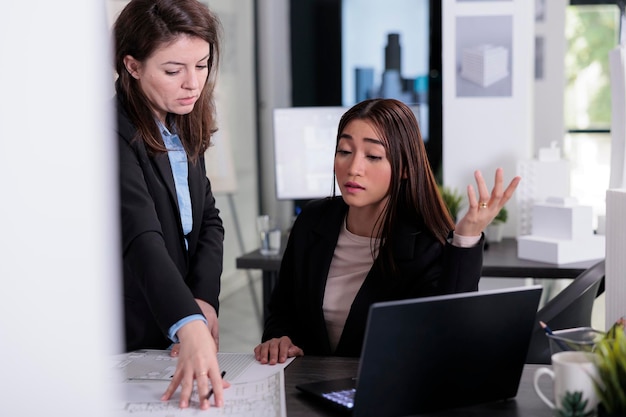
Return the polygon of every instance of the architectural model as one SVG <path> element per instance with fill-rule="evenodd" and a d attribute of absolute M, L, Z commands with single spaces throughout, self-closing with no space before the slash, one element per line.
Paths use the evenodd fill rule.
<path fill-rule="evenodd" d="M 509 75 L 508 66 L 509 52 L 506 48 L 489 44 L 485 44 L 470 48 L 464 49 L 462 53 L 461 70 L 461 77 L 483 87 L 487 87 L 500 80 L 505 78 Z"/>

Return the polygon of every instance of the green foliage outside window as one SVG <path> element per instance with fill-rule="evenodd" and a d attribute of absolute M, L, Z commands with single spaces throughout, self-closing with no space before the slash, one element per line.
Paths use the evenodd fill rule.
<path fill-rule="evenodd" d="M 565 105 L 565 125 L 567 129 L 609 129 L 611 120 L 611 102 L 609 60 L 608 53 L 618 45 L 619 15 L 619 8 L 615 5 L 579 5 L 567 7 L 565 28 L 567 43 L 567 48 L 565 60 L 566 82 Z"/>

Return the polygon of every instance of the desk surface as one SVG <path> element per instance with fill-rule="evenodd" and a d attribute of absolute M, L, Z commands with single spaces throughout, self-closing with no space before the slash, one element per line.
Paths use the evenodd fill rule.
<path fill-rule="evenodd" d="M 599 260 L 587 261 L 560 265 L 556 264 L 520 259 L 517 256 L 517 241 L 513 238 L 506 238 L 498 243 L 491 243 L 484 253 L 482 276 L 491 277 L 528 278 L 547 279 L 574 278 Z M 242 269 L 260 269 L 267 272 L 278 272 L 283 254 L 273 256 L 262 256 L 258 249 L 241 256 L 236 259 L 236 267 Z"/>
<path fill-rule="evenodd" d="M 305 356 L 295 359 L 285 370 L 285 388 L 287 411 L 287 417 L 346 417 L 346 414 L 335 410 L 308 397 L 300 392 L 295 388 L 296 384 L 321 380 L 356 376 L 359 360 L 351 358 L 319 357 Z M 538 365 L 525 365 L 517 396 L 514 399 L 468 407 L 446 410 L 427 414 L 423 416 L 456 417 L 488 416 L 493 417 L 548 417 L 553 415 L 551 411 L 539 398 L 534 390 L 532 381 L 535 370 L 541 366 Z M 546 395 L 551 396 L 552 392 L 549 386 L 542 386 Z"/>

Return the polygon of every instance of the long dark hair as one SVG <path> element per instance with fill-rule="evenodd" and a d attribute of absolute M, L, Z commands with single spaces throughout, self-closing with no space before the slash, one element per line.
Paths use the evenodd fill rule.
<path fill-rule="evenodd" d="M 369 99 L 356 104 L 343 115 L 339 123 L 337 137 L 337 145 L 342 132 L 348 123 L 356 119 L 363 120 L 371 124 L 384 143 L 392 171 L 388 202 L 378 220 L 381 255 L 393 264 L 392 248 L 385 244 L 393 229 L 399 215 L 410 216 L 415 219 L 422 219 L 427 230 L 439 241 L 443 244 L 454 227 L 454 223 L 440 194 L 435 177 L 430 166 L 416 117 L 413 112 L 406 104 L 394 99 Z"/>
<path fill-rule="evenodd" d="M 211 136 L 217 129 L 214 93 L 219 57 L 219 47 L 222 27 L 218 19 L 205 5 L 196 0 L 132 0 L 122 11 L 114 24 L 115 68 L 119 78 L 116 84 L 116 91 L 138 131 L 137 137 L 142 139 L 153 154 L 166 151 L 160 139 L 160 135 L 147 99 L 139 87 L 138 81 L 127 72 L 124 63 L 124 57 L 129 55 L 142 62 L 149 58 L 158 48 L 174 40 L 181 35 L 187 35 L 199 38 L 209 43 L 210 47 L 207 81 L 191 113 L 184 115 L 168 115 L 174 125 L 191 160 L 196 160 L 210 145 Z"/>

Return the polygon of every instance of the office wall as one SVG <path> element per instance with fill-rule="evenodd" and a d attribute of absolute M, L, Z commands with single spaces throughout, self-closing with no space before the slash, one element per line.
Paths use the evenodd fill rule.
<path fill-rule="evenodd" d="M 493 186 L 494 171 L 498 167 L 503 167 L 507 183 L 516 174 L 518 161 L 531 158 L 533 148 L 534 33 L 534 2 L 523 0 L 476 2 L 444 0 L 442 12 L 443 36 L 443 183 L 464 193 L 468 184 L 475 184 L 473 173 L 475 169 L 481 169 L 489 187 Z M 463 77 L 464 53 L 472 48 L 489 44 L 499 47 L 495 52 L 503 52 L 504 62 L 495 63 L 495 72 L 506 68 L 496 82 L 490 79 L 482 86 Z M 505 226 L 504 236 L 516 236 L 517 208 L 514 200 L 506 205 L 509 210 L 509 219 Z M 485 63 L 485 71 L 493 70 L 494 65 Z"/>
<path fill-rule="evenodd" d="M 565 58 L 566 43 L 565 38 L 565 10 L 570 0 L 550 0 L 537 3 L 544 5 L 535 9 L 535 57 L 533 61 L 535 65 L 534 76 L 534 139 L 534 156 L 536 156 L 538 149 L 550 147 L 551 142 L 555 142 L 562 149 L 565 132 L 564 121 Z"/>
<path fill-rule="evenodd" d="M 120 348 L 119 276 L 116 175 L 110 101 L 109 45 L 106 30 L 104 1 L 58 0 L 52 2 L 4 2 L 0 30 L 0 92 L 0 124 L 2 131 L 0 158 L 0 189 L 3 195 L 0 207 L 0 275 L 3 285 L 0 295 L 0 342 L 3 358 L 3 387 L 0 391 L 0 415 L 16 417 L 47 416 L 109 416 L 113 395 L 108 356 Z"/>

